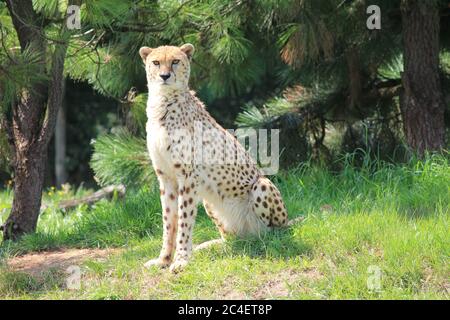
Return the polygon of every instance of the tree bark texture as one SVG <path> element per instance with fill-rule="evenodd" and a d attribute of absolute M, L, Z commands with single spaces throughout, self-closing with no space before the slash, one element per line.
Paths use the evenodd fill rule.
<path fill-rule="evenodd" d="M 427 151 L 439 151 L 445 146 L 445 132 L 444 115 L 445 107 L 439 75 L 439 12 L 437 6 L 431 1 L 407 0 L 402 3 L 402 15 L 404 58 L 404 71 L 402 75 L 403 90 L 400 101 L 406 140 L 411 149 L 421 156 Z"/>

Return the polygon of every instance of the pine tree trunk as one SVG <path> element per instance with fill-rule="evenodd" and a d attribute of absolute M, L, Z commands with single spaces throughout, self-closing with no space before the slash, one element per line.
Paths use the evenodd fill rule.
<path fill-rule="evenodd" d="M 14 171 L 15 175 L 14 180 L 14 197 L 11 212 L 4 226 L 4 240 L 18 240 L 22 235 L 34 232 L 37 224 L 41 203 L 41 198 L 44 180 L 45 169 L 47 160 L 46 151 L 41 150 L 40 146 L 33 146 L 29 148 L 16 148 Z"/>
<path fill-rule="evenodd" d="M 404 72 L 402 76 L 403 90 L 400 101 L 406 139 L 409 146 L 421 156 L 426 151 L 440 151 L 445 145 L 445 133 L 444 114 L 445 106 L 439 76 L 439 14 L 437 6 L 430 1 L 406 0 L 402 6 L 403 41 L 404 49 Z"/>
<path fill-rule="evenodd" d="M 14 196 L 11 212 L 3 228 L 3 239 L 8 240 L 17 240 L 21 235 L 35 230 L 41 202 L 41 192 L 43 187 L 46 158 L 43 153 L 44 149 L 38 143 L 41 130 L 41 124 L 45 114 L 45 106 L 47 94 L 47 84 L 42 82 L 32 84 L 29 88 L 22 90 L 20 100 L 15 103 L 12 109 L 12 117 L 10 121 L 10 131 L 14 157 L 13 161 L 14 173 Z M 38 27 L 39 19 L 33 9 L 31 1 L 18 1 L 8 0 L 7 5 L 23 52 L 27 48 L 39 54 L 40 64 L 40 72 L 45 73 L 45 43 L 41 36 L 42 29 Z"/>
<path fill-rule="evenodd" d="M 14 154 L 13 164 L 14 168 L 14 198 L 10 215 L 2 227 L 4 240 L 17 240 L 23 235 L 35 231 L 39 215 L 47 160 L 47 148 L 54 131 L 58 110 L 62 102 L 63 86 L 63 71 L 68 42 L 68 37 L 63 25 L 61 32 L 61 42 L 55 45 L 55 49 L 51 57 L 51 63 L 50 80 L 31 83 L 27 88 L 23 88 L 20 94 L 20 99 L 13 105 L 11 118 L 7 122 L 7 130 Z M 33 10 L 32 0 L 7 0 L 7 5 L 22 51 L 30 50 L 39 55 L 39 73 L 46 74 L 47 53 L 41 17 Z"/>

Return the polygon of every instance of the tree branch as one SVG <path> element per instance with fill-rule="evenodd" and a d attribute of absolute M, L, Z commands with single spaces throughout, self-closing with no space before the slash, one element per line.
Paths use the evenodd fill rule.
<path fill-rule="evenodd" d="M 60 39 L 64 39 L 55 43 L 55 49 L 52 57 L 51 68 L 51 77 L 49 87 L 47 110 L 47 114 L 42 126 L 39 137 L 39 140 L 43 148 L 47 148 L 48 143 L 53 135 L 58 112 L 63 100 L 64 84 L 64 64 L 70 39 L 70 35 L 68 31 L 65 23 L 63 23 L 60 30 Z M 74 1 L 69 1 L 70 6 Z"/>
<path fill-rule="evenodd" d="M 29 89 L 24 91 L 21 95 L 20 99 L 14 105 L 12 109 L 12 120 L 11 127 L 13 134 L 15 145 L 25 145 L 29 147 L 37 140 L 40 128 L 41 119 L 45 116 L 45 106 L 47 87 L 47 82 L 40 81 L 32 84 Z M 34 10 L 31 0 L 20 0 L 22 1 L 7 0 L 6 2 L 20 45 L 21 51 L 30 50 L 39 55 L 39 60 L 38 62 L 39 68 L 38 73 L 46 74 L 45 43 L 41 35 L 40 19 Z"/>
<path fill-rule="evenodd" d="M 108 186 L 101 189 L 90 195 L 83 197 L 79 199 L 66 200 L 62 201 L 58 204 L 58 208 L 62 210 L 67 211 L 75 208 L 80 205 L 86 205 L 90 206 L 99 201 L 103 199 L 112 198 L 116 193 L 119 197 L 123 198 L 125 194 L 126 190 L 125 186 L 121 185 L 116 185 L 118 186 L 112 185 L 114 186 Z M 41 212 L 45 211 L 49 206 L 44 204 L 40 208 Z"/>
<path fill-rule="evenodd" d="M 53 134 L 56 123 L 57 115 L 63 99 L 64 79 L 63 73 L 64 67 L 64 62 L 68 44 L 67 43 L 63 45 L 57 44 L 52 59 L 51 78 L 49 88 L 49 94 L 47 110 L 47 115 L 42 126 L 39 139 L 45 149 Z"/>

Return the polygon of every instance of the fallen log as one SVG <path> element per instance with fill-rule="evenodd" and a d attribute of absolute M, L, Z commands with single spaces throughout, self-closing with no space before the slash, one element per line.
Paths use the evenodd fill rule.
<path fill-rule="evenodd" d="M 92 194 L 78 199 L 64 200 L 59 202 L 57 206 L 58 208 L 66 211 L 75 208 L 80 205 L 84 204 L 89 206 L 103 199 L 111 198 L 116 192 L 119 197 L 124 197 L 126 189 L 124 185 L 115 185 L 113 186 L 108 186 L 101 189 L 97 191 Z M 45 210 L 51 206 L 44 204 L 40 208 L 41 212 Z"/>

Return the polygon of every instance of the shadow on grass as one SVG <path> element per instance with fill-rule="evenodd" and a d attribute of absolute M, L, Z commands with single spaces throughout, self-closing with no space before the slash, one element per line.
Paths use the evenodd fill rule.
<path fill-rule="evenodd" d="M 2 267 L 0 270 L 0 297 L 11 297 L 23 295 L 38 294 L 47 291 L 61 289 L 65 287 L 65 281 L 67 276 L 63 271 L 56 269 L 50 269 L 40 274 L 36 275 L 25 272 L 11 270 L 6 267 Z"/>
<path fill-rule="evenodd" d="M 435 205 L 419 205 L 403 204 L 405 205 L 400 205 L 398 209 L 398 213 L 401 217 L 406 218 L 410 220 L 425 219 L 434 216 L 438 211 L 438 207 Z M 450 211 L 447 210 L 448 214 Z"/>
<path fill-rule="evenodd" d="M 52 250 L 62 248 L 87 248 L 91 247 L 100 248 L 127 246 L 131 242 L 159 235 L 161 228 L 161 212 L 159 202 L 159 194 L 154 190 L 144 189 L 135 192 L 129 193 L 124 201 L 101 201 L 90 209 L 85 208 L 81 211 L 73 212 L 69 215 L 64 216 L 59 212 L 45 212 L 40 218 L 38 232 L 23 237 L 17 242 L 6 241 L 0 244 L 0 259 L 35 251 Z"/>
<path fill-rule="evenodd" d="M 259 238 L 256 237 L 243 239 L 233 238 L 228 241 L 227 244 L 233 255 L 245 255 L 252 258 L 292 258 L 300 256 L 311 256 L 313 248 L 294 235 L 294 229 L 290 228 L 286 228 L 284 229 L 277 229 L 267 233 Z"/>

